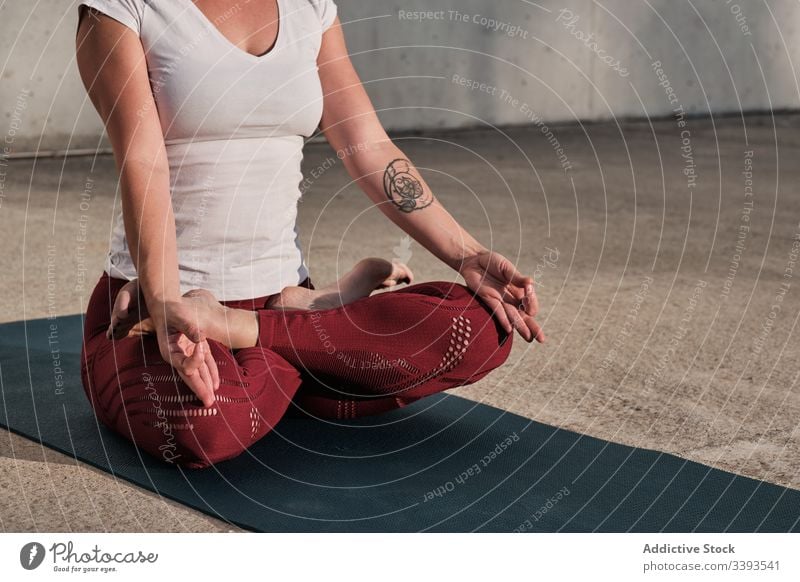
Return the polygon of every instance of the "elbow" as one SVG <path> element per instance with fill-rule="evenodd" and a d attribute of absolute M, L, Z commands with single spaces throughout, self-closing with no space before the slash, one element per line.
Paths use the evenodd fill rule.
<path fill-rule="evenodd" d="M 121 179 L 125 179 L 133 177 L 147 176 L 151 182 L 155 179 L 161 179 L 169 176 L 169 165 L 166 156 L 159 152 L 133 151 L 129 150 L 122 155 L 117 155 L 117 164 L 120 174 Z"/>

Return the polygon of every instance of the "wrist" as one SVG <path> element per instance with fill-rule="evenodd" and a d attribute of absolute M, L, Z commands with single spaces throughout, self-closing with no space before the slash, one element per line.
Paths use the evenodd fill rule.
<path fill-rule="evenodd" d="M 146 279 L 139 278 L 139 282 L 142 295 L 147 306 L 152 314 L 160 307 L 163 312 L 163 308 L 171 304 L 180 302 L 181 298 L 180 288 L 178 283 L 170 284 L 163 282 L 152 285 L 147 283 Z"/>
<path fill-rule="evenodd" d="M 478 243 L 468 246 L 465 245 L 460 255 L 455 258 L 449 265 L 460 274 L 463 274 L 464 269 L 468 267 L 480 256 L 490 251 Z"/>
<path fill-rule="evenodd" d="M 180 299 L 166 296 L 160 296 L 147 299 L 145 301 L 148 313 L 155 323 L 161 323 L 165 321 L 169 312 L 179 301 Z"/>

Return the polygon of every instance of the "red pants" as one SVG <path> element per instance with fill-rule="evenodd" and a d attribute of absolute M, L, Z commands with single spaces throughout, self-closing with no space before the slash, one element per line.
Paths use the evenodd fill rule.
<path fill-rule="evenodd" d="M 462 285 L 442 282 L 423 283 L 363 298 L 340 308 L 318 311 L 280 311 L 263 309 L 267 298 L 222 302 L 227 306 L 258 311 L 259 337 L 256 347 L 231 350 L 213 339 L 208 342 L 219 369 L 221 381 L 214 406 L 205 409 L 169 364 L 161 358 L 155 336 L 130 337 L 113 341 L 105 337 L 115 296 L 126 281 L 103 274 L 93 291 L 86 313 L 81 371 L 84 388 L 98 419 L 104 424 L 133 441 L 141 449 L 181 466 L 199 468 L 237 456 L 270 431 L 287 412 L 336 419 L 349 419 L 402 407 L 424 396 L 477 381 L 506 360 L 513 338 L 504 332 L 481 301 Z"/>

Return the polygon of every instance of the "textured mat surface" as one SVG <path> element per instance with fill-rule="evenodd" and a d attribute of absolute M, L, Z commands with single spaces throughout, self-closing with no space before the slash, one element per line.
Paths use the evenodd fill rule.
<path fill-rule="evenodd" d="M 383 416 L 340 424 L 306 419 L 287 419 L 240 457 L 203 471 L 181 471 L 137 451 L 130 443 L 98 425 L 79 384 L 80 315 L 0 325 L 0 425 L 154 492 L 249 530 L 274 532 L 337 531 L 568 531 L 775 532 L 800 531 L 800 492 L 746 478 L 652 450 L 636 449 L 544 425 L 504 411 L 450 395 L 437 395 Z"/>

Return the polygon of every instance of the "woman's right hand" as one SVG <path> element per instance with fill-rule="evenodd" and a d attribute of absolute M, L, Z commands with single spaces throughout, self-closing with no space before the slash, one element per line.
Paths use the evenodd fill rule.
<path fill-rule="evenodd" d="M 197 303 L 185 296 L 173 301 L 152 301 L 153 308 L 148 307 L 140 288 L 137 278 L 123 286 L 117 294 L 112 311 L 110 325 L 106 335 L 111 339 L 121 339 L 130 335 L 156 334 L 160 353 L 163 359 L 171 364 L 184 381 L 203 403 L 208 408 L 215 400 L 214 394 L 219 386 L 218 370 L 198 318 Z"/>
<path fill-rule="evenodd" d="M 220 381 L 217 366 L 191 303 L 182 298 L 178 300 L 159 303 L 148 308 L 157 337 L 160 352 L 165 361 L 169 362 L 188 386 L 202 402 L 205 407 L 210 407 L 215 401 L 215 392 L 219 387 Z"/>

